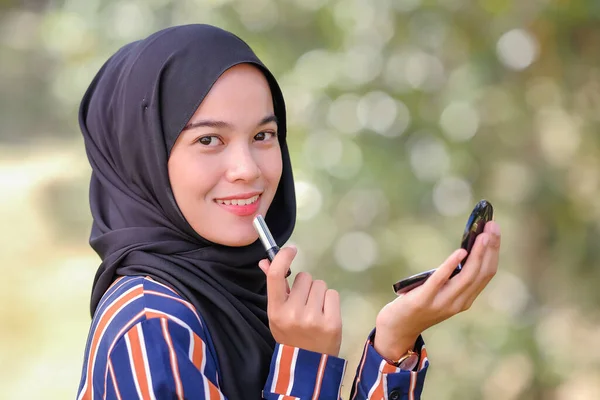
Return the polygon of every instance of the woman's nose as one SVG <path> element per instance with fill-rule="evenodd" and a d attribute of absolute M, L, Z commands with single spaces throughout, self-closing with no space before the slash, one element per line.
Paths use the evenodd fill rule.
<path fill-rule="evenodd" d="M 227 179 L 232 182 L 239 180 L 246 181 L 252 181 L 257 179 L 262 174 L 258 164 L 255 159 L 255 155 L 248 146 L 237 146 L 232 148 L 230 147 L 227 173 L 226 174 Z"/>

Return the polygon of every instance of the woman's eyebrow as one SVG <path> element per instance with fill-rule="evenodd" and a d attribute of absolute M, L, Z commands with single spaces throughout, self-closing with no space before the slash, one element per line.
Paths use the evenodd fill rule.
<path fill-rule="evenodd" d="M 234 127 L 229 123 L 224 121 L 214 120 L 199 120 L 201 121 L 196 121 L 188 123 L 182 130 L 186 130 L 200 127 L 221 128 L 226 128 L 231 129 Z M 263 118 L 256 126 L 262 126 L 272 122 L 278 123 L 277 117 L 273 113 Z"/>
<path fill-rule="evenodd" d="M 277 117 L 273 114 L 272 114 L 268 116 L 264 118 L 263 118 L 257 126 L 261 126 L 273 122 L 278 125 L 278 121 Z"/>
<path fill-rule="evenodd" d="M 201 127 L 222 128 L 232 128 L 232 125 L 224 121 L 212 120 L 199 120 L 201 121 L 190 122 L 182 129 L 185 130 Z"/>

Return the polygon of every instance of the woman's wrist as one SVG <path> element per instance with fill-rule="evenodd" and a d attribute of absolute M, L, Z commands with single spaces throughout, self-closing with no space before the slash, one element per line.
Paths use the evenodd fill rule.
<path fill-rule="evenodd" d="M 397 360 L 407 353 L 408 351 L 413 349 L 418 338 L 418 336 L 410 336 L 406 337 L 394 335 L 392 337 L 388 337 L 385 333 L 376 332 L 373 344 L 374 349 L 384 358 L 390 360 Z"/>

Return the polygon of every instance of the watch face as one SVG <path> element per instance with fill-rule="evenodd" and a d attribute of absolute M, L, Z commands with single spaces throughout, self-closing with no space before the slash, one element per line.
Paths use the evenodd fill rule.
<path fill-rule="evenodd" d="M 419 358 L 419 357 L 417 353 L 413 353 L 405 359 L 401 361 L 398 365 L 398 367 L 402 370 L 408 371 L 412 371 L 416 366 L 418 362 Z"/>

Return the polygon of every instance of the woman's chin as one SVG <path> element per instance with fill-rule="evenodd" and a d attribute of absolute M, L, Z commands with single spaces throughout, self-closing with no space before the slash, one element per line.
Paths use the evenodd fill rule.
<path fill-rule="evenodd" d="M 255 242 L 258 238 L 258 234 L 253 230 L 248 232 L 241 232 L 239 231 L 234 234 L 226 234 L 214 239 L 213 242 L 219 243 L 219 244 L 231 247 L 240 247 L 247 246 Z"/>

